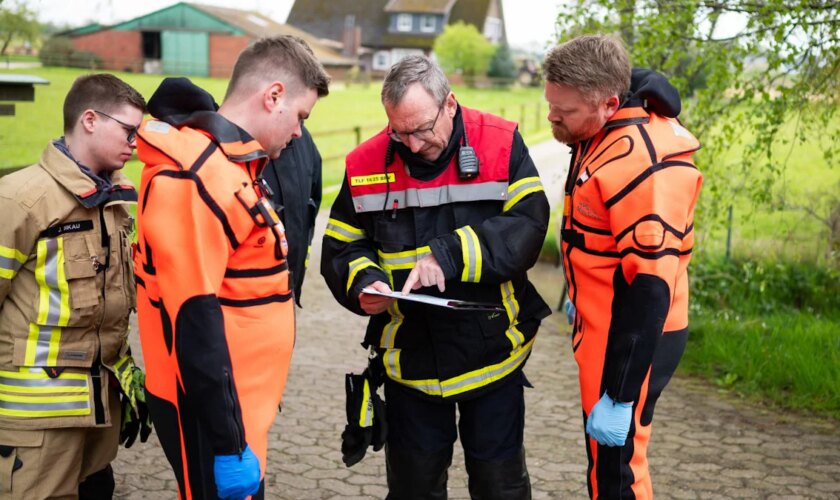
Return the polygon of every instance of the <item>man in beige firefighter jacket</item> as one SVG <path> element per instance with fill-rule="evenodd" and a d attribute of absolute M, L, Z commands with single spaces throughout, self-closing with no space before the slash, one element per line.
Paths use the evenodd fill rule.
<path fill-rule="evenodd" d="M 120 171 L 135 149 L 136 128 L 141 122 L 146 102 L 136 90 L 109 74 L 81 76 L 74 83 L 64 102 L 64 136 L 48 144 L 38 163 L 0 179 L 0 337 L 0 498 L 110 498 L 114 485 L 110 463 L 116 455 L 119 442 L 131 445 L 139 432 L 143 441 L 150 429 L 146 415 L 141 371 L 135 367 L 127 344 L 129 312 L 135 305 L 135 290 L 131 258 L 130 234 L 133 222 L 127 206 L 137 200 L 136 190 Z"/>

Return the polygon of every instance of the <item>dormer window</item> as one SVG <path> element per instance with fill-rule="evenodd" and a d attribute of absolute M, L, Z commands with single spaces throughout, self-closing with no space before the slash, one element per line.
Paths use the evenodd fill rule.
<path fill-rule="evenodd" d="M 436 31 L 436 23 L 435 16 L 431 15 L 422 15 L 420 19 L 420 31 L 426 33 L 432 33 Z"/>
<path fill-rule="evenodd" d="M 403 13 L 396 16 L 396 25 L 397 31 L 404 32 L 408 32 L 412 31 L 412 15 Z"/>

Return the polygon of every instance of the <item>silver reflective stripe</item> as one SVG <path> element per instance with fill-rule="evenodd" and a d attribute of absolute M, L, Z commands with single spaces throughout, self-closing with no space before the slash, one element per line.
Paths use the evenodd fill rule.
<path fill-rule="evenodd" d="M 458 231 L 463 231 L 462 244 L 465 245 L 467 259 L 464 263 L 465 268 L 462 281 L 471 282 L 478 282 L 477 272 L 478 268 L 477 253 L 481 250 L 476 248 L 475 240 L 470 233 L 473 231 L 468 227 Z"/>
<path fill-rule="evenodd" d="M 352 232 L 336 224 L 328 223 L 325 230 L 325 234 L 341 241 L 350 242 L 365 239 L 365 235 Z"/>
<path fill-rule="evenodd" d="M 47 252 L 45 263 L 45 282 L 49 289 L 49 306 L 47 320 L 47 325 L 59 325 L 59 319 L 61 311 L 61 302 L 62 298 L 58 280 L 58 270 L 57 266 L 59 261 L 58 254 L 58 239 L 46 239 Z"/>
<path fill-rule="evenodd" d="M 412 188 L 401 191 L 391 191 L 386 201 L 386 194 L 382 193 L 362 195 L 353 197 L 354 206 L 357 213 L 376 211 L 381 211 L 385 205 L 389 210 L 396 199 L 399 208 L 427 207 L 438 206 L 451 203 L 486 200 L 499 201 L 504 201 L 508 199 L 508 181 L 457 185 L 450 185 L 420 189 Z"/>
<path fill-rule="evenodd" d="M 90 409 L 89 401 L 85 401 L 58 403 L 31 403 L 13 402 L 0 400 L 0 409 L 10 410 L 33 411 L 54 411 L 71 410 Z"/>
<path fill-rule="evenodd" d="M 0 377 L 0 384 L 9 386 L 28 387 L 87 387 L 87 381 L 84 379 L 48 379 L 23 379 L 4 377 Z"/>
<path fill-rule="evenodd" d="M 518 195 L 523 192 L 530 189 L 543 187 L 539 178 L 534 178 L 534 179 L 519 185 L 515 189 L 509 193 L 508 198 L 513 200 Z"/>
<path fill-rule="evenodd" d="M 37 366 L 48 366 L 48 360 L 50 348 L 50 343 L 53 327 L 41 325 L 35 325 L 38 329 L 38 335 L 35 350 L 35 360 L 34 364 Z"/>
<path fill-rule="evenodd" d="M 431 250 L 427 247 L 422 247 L 416 250 L 416 253 L 412 253 L 408 255 L 402 255 L 402 252 L 397 256 L 379 251 L 379 263 L 386 267 L 394 267 L 411 265 L 411 267 L 422 258 L 431 253 Z"/>
<path fill-rule="evenodd" d="M 6 270 L 11 271 L 14 275 L 24 264 L 14 258 L 0 256 L 0 270 Z"/>

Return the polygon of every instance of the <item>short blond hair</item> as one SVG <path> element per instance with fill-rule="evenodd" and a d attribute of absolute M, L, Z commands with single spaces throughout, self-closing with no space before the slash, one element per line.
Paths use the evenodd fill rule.
<path fill-rule="evenodd" d="M 543 68 L 545 80 L 548 82 L 573 88 L 582 93 L 590 104 L 614 95 L 623 100 L 624 96 L 629 90 L 631 78 L 631 68 L 627 51 L 622 42 L 612 36 L 580 36 L 566 42 L 550 50 L 545 59 Z"/>

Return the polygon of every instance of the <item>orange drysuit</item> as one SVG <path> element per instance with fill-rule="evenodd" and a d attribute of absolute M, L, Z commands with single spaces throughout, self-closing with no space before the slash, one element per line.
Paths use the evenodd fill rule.
<path fill-rule="evenodd" d="M 147 373 L 146 382 L 151 413 L 159 439 L 177 477 L 181 498 L 216 498 L 213 470 L 213 456 L 241 453 L 248 444 L 258 457 L 263 475 L 266 470 L 267 434 L 276 416 L 287 375 L 294 339 L 293 303 L 285 257 L 285 234 L 256 180 L 267 159 L 259 144 L 241 129 L 215 112 L 204 111 L 191 114 L 188 124 L 147 120 L 138 133 L 138 155 L 144 163 L 138 207 L 138 240 L 135 257 L 138 291 L 138 320 Z"/>
<path fill-rule="evenodd" d="M 586 435 L 589 491 L 591 498 L 652 498 L 652 490 L 646 456 L 654 405 L 681 358 L 688 332 L 688 290 L 687 269 L 694 240 L 693 213 L 703 178 L 690 158 L 700 143 L 675 120 L 645 110 L 642 99 L 631 99 L 589 140 L 573 145 L 573 158 L 566 186 L 562 249 L 570 297 L 577 309 L 572 342 L 579 373 L 585 425 L 591 410 L 605 392 L 615 401 L 633 402 L 633 421 L 624 447 L 606 447 Z"/>

